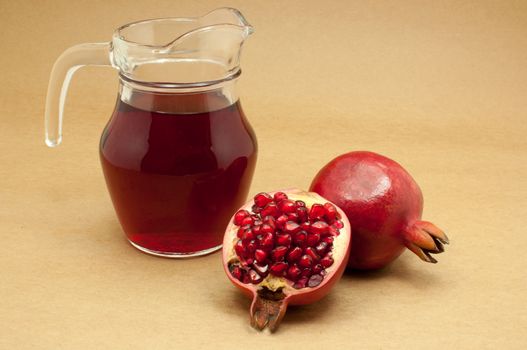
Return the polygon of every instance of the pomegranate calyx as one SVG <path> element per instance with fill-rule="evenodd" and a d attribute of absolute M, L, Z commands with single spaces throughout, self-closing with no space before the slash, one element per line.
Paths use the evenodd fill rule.
<path fill-rule="evenodd" d="M 281 290 L 273 291 L 264 287 L 258 290 L 255 295 L 251 305 L 250 312 L 251 326 L 258 330 L 262 330 L 267 326 L 271 333 L 276 330 L 285 314 L 287 308 L 287 304 L 285 301 L 285 295 Z"/>
<path fill-rule="evenodd" d="M 444 232 L 432 223 L 425 221 L 418 221 L 404 231 L 405 246 L 425 262 L 433 263 L 437 263 L 437 260 L 430 254 L 438 254 L 444 252 L 444 244 L 449 244 L 449 240 Z"/>

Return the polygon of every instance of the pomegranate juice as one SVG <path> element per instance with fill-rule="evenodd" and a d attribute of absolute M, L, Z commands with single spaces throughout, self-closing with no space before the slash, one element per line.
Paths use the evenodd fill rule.
<path fill-rule="evenodd" d="M 113 115 L 101 138 L 100 153 L 103 170 L 110 194 L 121 225 L 129 240 L 141 249 L 160 254 L 190 254 L 218 247 L 222 242 L 223 234 L 230 217 L 246 200 L 256 161 L 256 139 L 238 102 L 219 109 L 213 109 L 210 96 L 196 94 L 190 98 L 167 95 L 150 95 L 146 103 L 125 103 L 119 100 Z"/>

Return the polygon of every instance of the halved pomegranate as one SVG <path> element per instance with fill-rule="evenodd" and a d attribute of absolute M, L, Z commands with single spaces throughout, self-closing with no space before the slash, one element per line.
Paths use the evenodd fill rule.
<path fill-rule="evenodd" d="M 301 305 L 313 303 L 325 296 L 342 275 L 347 263 L 351 240 L 351 231 L 349 222 L 344 212 L 333 204 L 317 194 L 294 189 L 282 191 L 258 194 L 234 214 L 226 230 L 223 245 L 223 261 L 225 272 L 233 284 L 253 299 L 250 311 L 251 325 L 260 331 L 267 326 L 272 333 L 277 328 L 286 311 L 287 305 Z"/>

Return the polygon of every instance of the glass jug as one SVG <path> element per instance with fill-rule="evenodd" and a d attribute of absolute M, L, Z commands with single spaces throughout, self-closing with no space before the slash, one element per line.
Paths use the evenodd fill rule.
<path fill-rule="evenodd" d="M 45 110 L 46 145 L 53 147 L 61 143 L 64 101 L 70 80 L 75 70 L 85 65 L 105 65 L 115 67 L 119 72 L 119 92 L 114 112 L 102 134 L 100 145 L 100 158 L 106 182 L 117 216 L 128 239 L 133 246 L 147 253 L 169 257 L 183 257 L 207 254 L 220 248 L 224 231 L 230 217 L 246 199 L 256 163 L 257 147 L 255 135 L 241 108 L 236 85 L 241 72 L 239 64 L 240 53 L 243 43 L 253 30 L 238 10 L 222 7 L 198 18 L 167 18 L 141 21 L 124 25 L 116 30 L 110 43 L 81 44 L 68 49 L 58 58 L 51 73 Z"/>

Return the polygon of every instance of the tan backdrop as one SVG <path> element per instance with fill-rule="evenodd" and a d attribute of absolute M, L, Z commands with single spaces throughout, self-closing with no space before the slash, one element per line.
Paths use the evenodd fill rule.
<path fill-rule="evenodd" d="M 281 349 L 337 348 L 362 349 L 436 348 L 441 349 L 524 349 L 527 345 L 527 272 L 525 219 L 527 215 L 527 1 L 79 1 L 0 1 L 0 243 L 0 349 L 162 349 L 247 347 Z M 306 188 L 319 168 L 340 153 L 360 149 L 376 151 L 399 161 L 414 175 L 425 194 L 425 218 L 448 230 L 452 243 L 436 265 L 426 265 L 409 252 L 384 271 L 367 274 L 347 274 L 329 296 L 317 304 L 289 310 L 278 334 L 258 334 L 248 326 L 248 301 L 237 292 L 223 274 L 219 253 L 193 260 L 177 261 L 146 256 L 128 245 L 116 220 L 99 166 L 97 141 L 114 105 L 117 89 L 117 73 L 109 68 L 85 68 L 75 76 L 67 99 L 64 145 L 51 151 L 43 144 L 43 112 L 48 77 L 53 62 L 64 49 L 77 43 L 107 41 L 117 26 L 138 19 L 168 16 L 196 16 L 223 5 L 239 7 L 256 29 L 243 53 L 242 102 L 259 139 L 260 155 L 251 193 L 289 186 Z"/>

